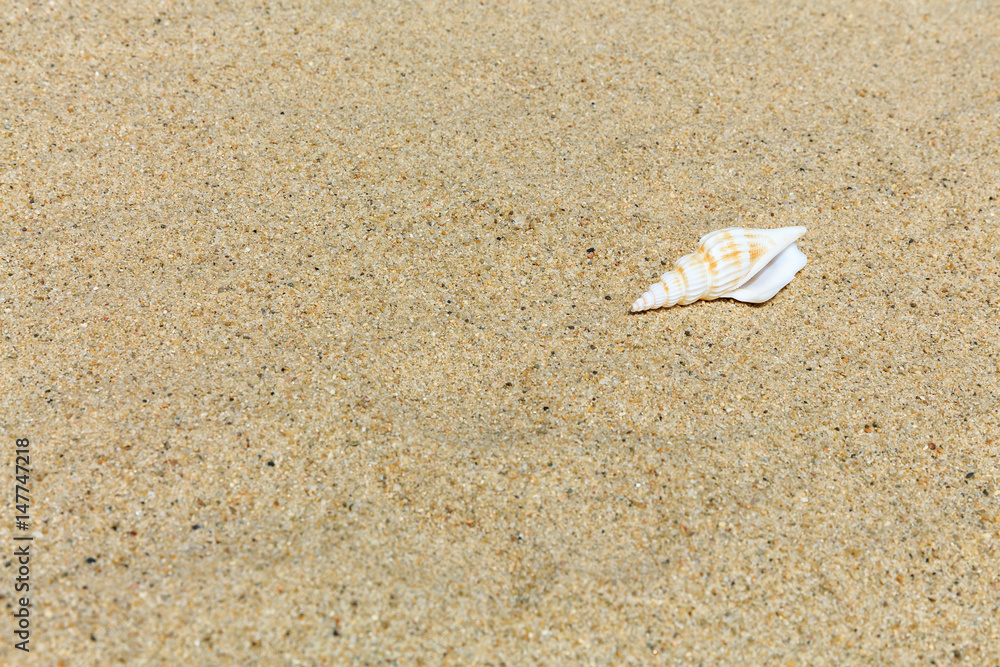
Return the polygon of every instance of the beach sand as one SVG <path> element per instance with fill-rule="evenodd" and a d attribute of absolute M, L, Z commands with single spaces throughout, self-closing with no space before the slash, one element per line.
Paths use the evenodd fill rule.
<path fill-rule="evenodd" d="M 7 664 L 507 664 L 1000 664 L 1000 319 L 1000 16 L 977 3 L 611 3 L 444 3 L 401 3 L 9 3 L 2 8 L 0 226 L 0 394 L 7 506 L 0 539 L 14 553 L 14 439 L 31 439 L 31 654 L 17 650 L 9 613 L 0 658 Z M 757 307 L 725 299 L 631 315 L 625 309 L 703 234 L 723 227 L 804 225 L 808 265 L 774 299 Z M 8 612 L 19 608 L 12 555 L 0 596 Z"/>

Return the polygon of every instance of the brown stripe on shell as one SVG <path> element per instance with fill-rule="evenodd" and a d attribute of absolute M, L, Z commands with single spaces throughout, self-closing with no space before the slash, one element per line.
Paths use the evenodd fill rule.
<path fill-rule="evenodd" d="M 751 264 L 755 262 L 767 252 L 768 248 L 767 246 L 759 243 L 751 242 L 749 245 Z"/>
<path fill-rule="evenodd" d="M 718 268 L 718 260 L 713 256 L 714 255 L 703 248 L 699 253 L 703 262 L 707 264 L 709 273 L 711 275 L 715 275 Z"/>
<path fill-rule="evenodd" d="M 730 249 L 724 250 L 724 253 L 720 259 L 726 263 L 738 263 L 742 266 L 742 261 L 743 253 L 746 252 L 746 248 L 741 245 L 736 245 Z"/>

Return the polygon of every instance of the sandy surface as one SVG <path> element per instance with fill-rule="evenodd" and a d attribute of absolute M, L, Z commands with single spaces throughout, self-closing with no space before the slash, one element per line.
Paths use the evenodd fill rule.
<path fill-rule="evenodd" d="M 124 3 L 6 3 L 0 11 L 0 324 L 0 413 L 4 447 L 25 436 L 33 443 L 33 653 L 15 651 L 7 613 L 0 661 L 50 665 L 165 664 L 1000 664 L 1000 323 L 1000 17 L 984 3 L 767 3 L 755 9 L 721 3 L 437 3 Z M 723 300 L 627 316 L 624 308 L 703 234 L 722 227 L 805 225 L 808 265 L 787 288 L 761 307 Z M 7 559 L 2 603 L 14 609 L 13 564 Z M 0 537 L 11 551 L 14 510 L 7 506 Z M 4 459 L 6 498 L 13 484 L 13 452 Z"/>

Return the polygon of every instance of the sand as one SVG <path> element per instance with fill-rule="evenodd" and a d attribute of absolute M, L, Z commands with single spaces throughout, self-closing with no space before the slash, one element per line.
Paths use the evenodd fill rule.
<path fill-rule="evenodd" d="M 408 665 L 463 664 L 1000 664 L 1000 325 L 1000 15 L 977 3 L 611 3 L 397 3 L 7 3 L 1 11 L 0 396 L 8 504 L 0 538 L 14 554 L 14 439 L 31 439 L 31 653 L 14 648 L 15 558 L 6 559 L 4 664 Z M 704 233 L 728 226 L 774 227 L 804 224 L 808 264 L 788 287 L 759 307 L 725 299 L 629 316 L 625 308 Z"/>

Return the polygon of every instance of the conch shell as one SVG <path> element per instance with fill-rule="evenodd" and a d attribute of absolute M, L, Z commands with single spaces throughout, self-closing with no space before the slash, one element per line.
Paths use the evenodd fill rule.
<path fill-rule="evenodd" d="M 711 300 L 719 298 L 731 298 L 750 303 L 761 303 L 770 299 L 793 279 L 796 274 L 807 262 L 807 257 L 797 248 L 796 241 L 808 230 L 800 225 L 775 229 L 729 228 L 710 233 L 701 238 L 696 251 L 677 260 L 672 270 L 663 274 L 659 282 L 652 285 L 631 307 L 633 313 L 677 304 L 686 305 L 698 300 Z"/>

